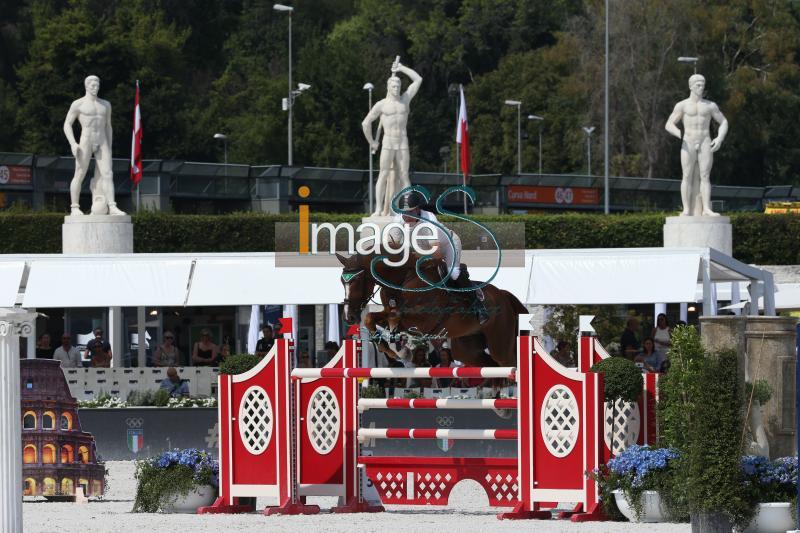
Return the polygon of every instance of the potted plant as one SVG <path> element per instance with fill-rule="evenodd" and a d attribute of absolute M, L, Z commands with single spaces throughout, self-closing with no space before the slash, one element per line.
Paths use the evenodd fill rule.
<path fill-rule="evenodd" d="M 195 449 L 177 449 L 153 458 L 137 461 L 135 475 L 137 486 L 133 512 L 195 513 L 198 507 L 210 505 L 214 501 L 217 492 L 219 467 L 217 462 L 209 453 Z"/>
<path fill-rule="evenodd" d="M 666 520 L 667 514 L 662 504 L 659 492 L 667 486 L 671 474 L 670 463 L 679 457 L 678 452 L 672 449 L 633 445 L 611 460 L 592 476 L 599 482 L 602 494 L 608 496 L 612 495 L 618 509 L 631 522 L 661 522 Z M 610 505 L 606 504 L 607 512 L 613 515 L 613 510 L 609 509 Z"/>
<path fill-rule="evenodd" d="M 742 458 L 742 470 L 744 474 L 746 489 L 752 503 L 756 508 L 755 516 L 744 533 L 776 533 L 794 529 L 795 523 L 791 513 L 796 501 L 796 490 L 798 458 L 794 457 L 781 458 L 771 462 L 767 457 L 750 455 Z"/>

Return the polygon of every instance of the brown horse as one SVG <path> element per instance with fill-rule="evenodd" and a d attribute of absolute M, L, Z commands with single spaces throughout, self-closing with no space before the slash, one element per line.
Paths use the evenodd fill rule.
<path fill-rule="evenodd" d="M 345 289 L 344 316 L 348 323 L 356 323 L 378 286 L 384 311 L 365 315 L 364 322 L 371 334 L 375 334 L 377 325 L 388 327 L 390 315 L 399 317 L 399 331 L 414 330 L 417 334 L 450 337 L 454 357 L 469 366 L 516 366 L 517 316 L 528 311 L 513 294 L 488 284 L 481 289 L 490 320 L 480 324 L 472 307 L 472 295 L 438 288 L 425 291 L 413 291 L 428 286 L 415 272 L 416 258 L 412 257 L 401 266 L 391 267 L 381 261 L 375 262 L 375 270 L 380 280 L 374 277 L 370 266 L 375 255 L 354 255 L 349 258 L 336 254 L 343 267 L 341 279 Z M 438 260 L 423 262 L 420 273 L 433 283 L 440 281 Z M 466 270 L 462 265 L 462 276 Z"/>

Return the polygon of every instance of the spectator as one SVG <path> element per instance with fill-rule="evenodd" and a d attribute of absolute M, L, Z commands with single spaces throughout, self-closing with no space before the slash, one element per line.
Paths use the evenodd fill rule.
<path fill-rule="evenodd" d="M 156 350 L 154 357 L 154 366 L 159 367 L 170 367 L 179 366 L 180 362 L 180 351 L 174 343 L 174 334 L 170 331 L 165 331 L 163 335 L 163 342 Z"/>
<path fill-rule="evenodd" d="M 411 361 L 412 365 L 411 368 L 428 368 L 427 345 L 419 345 L 413 351 Z M 433 381 L 429 378 L 413 378 L 409 380 L 408 387 L 431 387 Z"/>
<path fill-rule="evenodd" d="M 170 397 L 180 397 L 189 396 L 189 391 L 187 382 L 179 377 L 177 370 L 173 367 L 169 367 L 167 371 L 167 376 L 160 382 L 160 389 L 168 391 Z"/>
<path fill-rule="evenodd" d="M 110 344 L 103 339 L 103 330 L 97 327 L 94 331 L 95 338 L 90 340 L 86 346 L 91 362 L 91 367 L 109 367 L 113 356 Z"/>
<path fill-rule="evenodd" d="M 328 359 L 330 361 L 335 357 L 339 350 L 339 345 L 333 341 L 329 341 L 324 344 L 324 349 L 327 353 Z"/>
<path fill-rule="evenodd" d="M 632 317 L 628 319 L 626 328 L 621 336 L 620 345 L 621 352 L 625 358 L 633 360 L 640 350 L 641 345 L 637 337 L 637 332 L 639 329 L 639 323 L 638 319 Z"/>
<path fill-rule="evenodd" d="M 200 336 L 200 340 L 194 343 L 193 347 L 192 362 L 197 366 L 211 366 L 216 363 L 219 355 L 219 347 L 212 341 L 210 331 L 207 329 L 202 329 Z"/>
<path fill-rule="evenodd" d="M 257 341 L 255 355 L 262 357 L 266 356 L 272 348 L 274 344 L 274 335 L 273 328 L 268 324 L 264 324 L 262 327 L 262 338 Z"/>
<path fill-rule="evenodd" d="M 569 342 L 562 340 L 556 344 L 556 349 L 552 355 L 555 360 L 565 367 L 575 367 L 577 366 L 572 355 Z"/>
<path fill-rule="evenodd" d="M 36 343 L 36 358 L 48 359 L 52 359 L 54 351 L 51 345 L 51 336 L 47 333 L 42 333 L 39 337 Z"/>
<path fill-rule="evenodd" d="M 61 338 L 62 344 L 54 350 L 53 359 L 61 362 L 61 368 L 75 368 L 81 366 L 81 358 L 79 350 L 76 347 L 72 346 L 70 334 L 65 332 Z"/>
<path fill-rule="evenodd" d="M 300 354 L 298 362 L 298 368 L 311 368 L 310 356 L 307 350 L 303 350 Z"/>
<path fill-rule="evenodd" d="M 643 363 L 643 367 L 646 372 L 660 372 L 665 359 L 663 355 L 659 352 L 655 351 L 655 344 L 652 338 L 649 337 L 643 341 L 643 353 L 636 357 L 636 361 Z"/>
<path fill-rule="evenodd" d="M 220 352 L 217 363 L 225 360 L 231 353 L 231 340 L 229 336 L 225 336 L 221 345 Z"/>
<path fill-rule="evenodd" d="M 655 350 L 665 356 L 671 345 L 671 331 L 666 314 L 661 313 L 657 316 L 656 325 L 651 334 L 651 336 L 655 343 Z"/>
<path fill-rule="evenodd" d="M 442 368 L 453 368 L 457 365 L 453 362 L 452 353 L 449 348 L 441 348 L 439 352 L 440 363 L 435 367 Z M 437 378 L 436 381 L 435 386 L 440 387 L 451 387 L 451 382 L 455 381 L 451 378 Z"/>

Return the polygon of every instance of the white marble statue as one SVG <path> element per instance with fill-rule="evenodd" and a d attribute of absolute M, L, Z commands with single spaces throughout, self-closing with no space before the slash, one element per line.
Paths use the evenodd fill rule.
<path fill-rule="evenodd" d="M 710 174 L 713 163 L 713 153 L 719 149 L 728 131 L 728 122 L 715 103 L 704 99 L 705 79 L 701 74 L 694 74 L 689 79 L 690 94 L 688 98 L 677 103 L 665 126 L 669 133 L 682 140 L 681 155 L 682 173 L 681 194 L 683 206 L 681 216 L 699 215 L 704 216 L 719 216 L 711 208 L 711 193 Z M 716 138 L 711 138 L 710 126 L 712 118 L 719 124 Z M 683 121 L 683 135 L 677 125 L 678 121 Z"/>
<path fill-rule="evenodd" d="M 95 156 L 95 172 L 90 184 L 92 198 L 91 215 L 125 215 L 115 203 L 112 164 L 112 140 L 111 107 L 110 103 L 98 97 L 100 80 L 97 76 L 91 75 L 84 80 L 86 94 L 72 103 L 65 120 L 63 129 L 75 158 L 75 171 L 70 185 L 71 215 L 82 215 L 79 204 L 80 191 L 92 156 Z M 80 140 L 76 142 L 72 125 L 77 118 L 81 126 Z"/>
<path fill-rule="evenodd" d="M 362 123 L 363 132 L 373 151 L 377 151 L 379 144 L 377 136 L 373 138 L 372 123 L 380 117 L 379 130 L 383 128 L 383 139 L 380 143 L 381 148 L 380 159 L 380 169 L 376 186 L 376 208 L 373 216 L 392 216 L 391 203 L 393 196 L 403 188 L 410 186 L 409 171 L 410 154 L 406 127 L 410 110 L 410 102 L 418 91 L 422 81 L 421 76 L 413 70 L 401 64 L 398 55 L 391 67 L 392 76 L 387 80 L 387 96 L 374 105 Z M 406 74 L 413 82 L 401 96 L 401 79 L 395 75 L 398 71 Z"/>

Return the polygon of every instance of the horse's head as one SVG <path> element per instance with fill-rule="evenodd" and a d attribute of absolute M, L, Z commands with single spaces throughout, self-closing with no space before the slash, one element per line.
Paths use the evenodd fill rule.
<path fill-rule="evenodd" d="M 375 282 L 370 271 L 370 256 L 358 255 L 347 257 L 337 253 L 337 257 L 343 266 L 341 280 L 345 290 L 344 307 L 344 318 L 350 324 L 358 322 L 362 311 L 366 306 L 373 294 Z"/>

